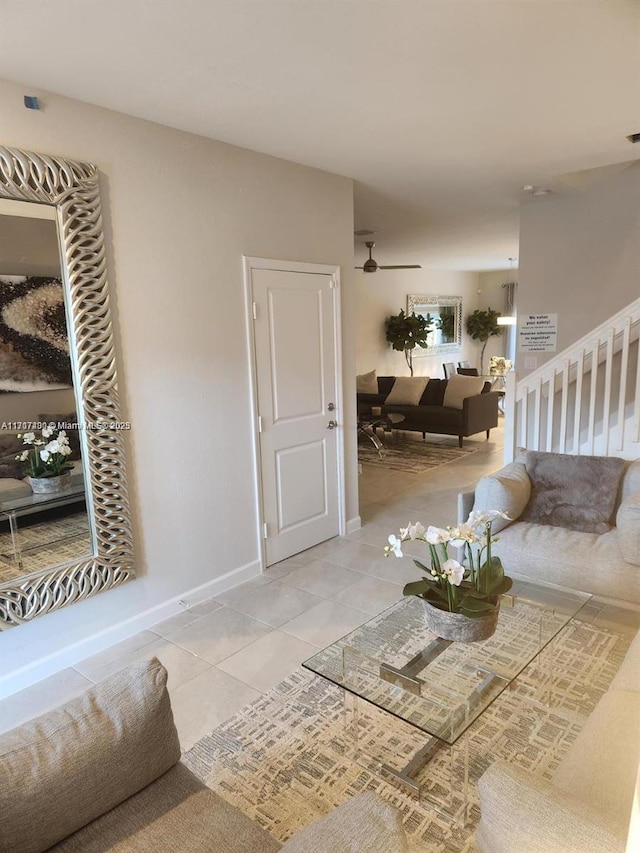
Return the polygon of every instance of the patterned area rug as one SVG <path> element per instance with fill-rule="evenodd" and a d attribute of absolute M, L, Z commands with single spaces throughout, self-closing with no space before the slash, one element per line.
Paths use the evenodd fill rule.
<path fill-rule="evenodd" d="M 360 434 L 358 444 L 358 456 L 359 462 L 399 471 L 418 474 L 451 462 L 476 452 L 478 448 L 472 447 L 458 447 L 444 444 L 424 442 L 394 434 L 391 438 L 386 435 L 382 437 L 384 448 L 381 456 L 371 442 Z M 454 436 L 453 441 L 457 441 Z"/>
<path fill-rule="evenodd" d="M 0 582 L 8 581 L 26 574 L 81 558 L 93 553 L 86 510 L 63 518 L 46 520 L 40 523 L 21 526 L 18 518 L 18 527 L 22 560 L 22 567 L 16 564 L 10 532 L 0 532 Z"/>
<path fill-rule="evenodd" d="M 210 787 L 283 842 L 304 826 L 359 792 L 372 789 L 399 808 L 413 851 L 467 852 L 473 850 L 473 834 L 480 816 L 475 782 L 495 759 L 513 763 L 533 773 L 549 779 L 619 667 L 630 643 L 629 638 L 576 621 L 570 624 L 550 645 L 544 669 L 532 665 L 520 675 L 517 688 L 505 691 L 468 731 L 470 817 L 464 828 L 434 809 L 426 800 L 419 801 L 384 781 L 372 768 L 376 761 L 362 761 L 362 754 L 354 755 L 351 738 L 345 730 L 342 690 L 302 669 L 198 742 L 184 757 L 185 763 Z M 359 742 L 364 754 L 376 753 L 399 768 L 425 741 L 418 731 L 360 701 Z M 434 794 L 452 792 L 454 809 L 462 802 L 460 781 L 451 782 L 448 750 L 441 750 L 426 766 L 418 779 Z M 460 755 L 453 755 L 458 781 L 461 767 Z"/>

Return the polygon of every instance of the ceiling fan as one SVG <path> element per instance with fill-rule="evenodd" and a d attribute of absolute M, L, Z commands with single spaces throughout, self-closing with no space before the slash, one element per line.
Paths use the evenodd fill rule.
<path fill-rule="evenodd" d="M 361 269 L 365 272 L 370 273 L 375 273 L 378 269 L 382 270 L 399 269 L 413 269 L 422 268 L 421 265 L 414 264 L 412 265 L 379 265 L 372 257 L 372 250 L 375 246 L 375 242 L 366 240 L 365 245 L 369 250 L 369 257 L 362 267 L 354 267 L 357 269 Z"/>

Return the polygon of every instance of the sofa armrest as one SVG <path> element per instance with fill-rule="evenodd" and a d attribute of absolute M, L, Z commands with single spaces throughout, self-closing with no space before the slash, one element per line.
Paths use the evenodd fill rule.
<path fill-rule="evenodd" d="M 640 492 L 636 492 L 627 496 L 619 506 L 616 516 L 616 525 L 618 533 L 620 549 L 624 560 L 634 565 L 640 565 Z"/>
<path fill-rule="evenodd" d="M 471 435 L 497 426 L 498 420 L 498 403 L 500 398 L 498 392 L 491 392 L 487 393 L 483 393 L 464 398 L 463 403 L 463 422 L 465 435 Z"/>
<path fill-rule="evenodd" d="M 467 521 L 469 515 L 473 508 L 475 497 L 475 491 L 470 491 L 462 492 L 458 494 L 457 513 L 457 523 L 461 524 Z"/>
<path fill-rule="evenodd" d="M 625 853 L 625 839 L 617 836 L 604 815 L 594 813 L 592 804 L 584 804 L 531 773 L 510 765 L 496 763 L 485 772 L 478 782 L 481 816 L 475 838 L 476 849 L 482 853 L 555 853 Z"/>
<path fill-rule="evenodd" d="M 380 853 L 408 853 L 409 849 L 399 811 L 372 791 L 358 795 L 342 804 L 333 811 L 296 833 L 281 849 L 281 853 L 362 853 L 369 851 Z"/>

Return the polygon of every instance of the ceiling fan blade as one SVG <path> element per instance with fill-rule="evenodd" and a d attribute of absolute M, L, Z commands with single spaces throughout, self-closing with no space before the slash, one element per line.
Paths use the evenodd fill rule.
<path fill-rule="evenodd" d="M 361 269 L 361 270 L 365 268 L 361 266 L 357 266 L 353 268 L 357 269 Z"/>
<path fill-rule="evenodd" d="M 379 265 L 378 268 L 381 269 L 412 269 L 422 268 L 421 265 Z"/>

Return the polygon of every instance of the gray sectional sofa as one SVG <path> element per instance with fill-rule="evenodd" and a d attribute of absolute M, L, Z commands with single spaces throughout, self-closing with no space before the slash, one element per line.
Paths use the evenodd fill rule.
<path fill-rule="evenodd" d="M 514 461 L 480 481 L 474 491 L 461 493 L 458 498 L 458 519 L 460 523 L 466 520 L 471 509 L 506 510 L 514 521 L 501 528 L 501 524 L 493 525 L 499 537 L 494 549 L 511 577 L 524 577 L 584 591 L 606 599 L 640 604 L 640 461 L 620 461 L 621 475 L 615 492 L 607 499 L 596 494 L 597 484 L 587 480 L 582 488 L 578 482 L 580 460 L 588 461 L 600 457 L 571 457 L 579 470 L 572 477 L 576 503 L 601 510 L 606 523 L 590 525 L 601 532 L 591 532 L 528 520 L 532 501 L 544 505 L 546 497 L 531 481 L 527 468 L 527 451 L 521 450 Z M 537 454 L 548 457 L 549 465 L 563 464 L 559 454 Z M 558 498 L 558 485 L 553 489 L 549 488 L 549 501 Z M 560 515 L 555 521 L 568 522 Z M 559 510 L 567 515 L 566 507 L 562 506 Z"/>
<path fill-rule="evenodd" d="M 481 820 L 475 835 L 477 853 L 621 853 L 634 849 L 627 841 L 640 758 L 640 633 L 632 644 L 618 673 L 549 781 L 512 765 L 501 763 L 494 763 L 479 780 Z"/>
<path fill-rule="evenodd" d="M 173 853 L 177 851 L 211 851 L 215 853 L 361 853 L 409 853 L 399 812 L 374 793 L 362 793 L 302 830 L 282 846 L 262 828 L 207 787 L 180 761 L 180 748 L 166 685 L 167 672 L 157 659 L 132 665 L 58 708 L 0 736 L 0 853 L 38 853 L 47 849 L 61 853 Z"/>

